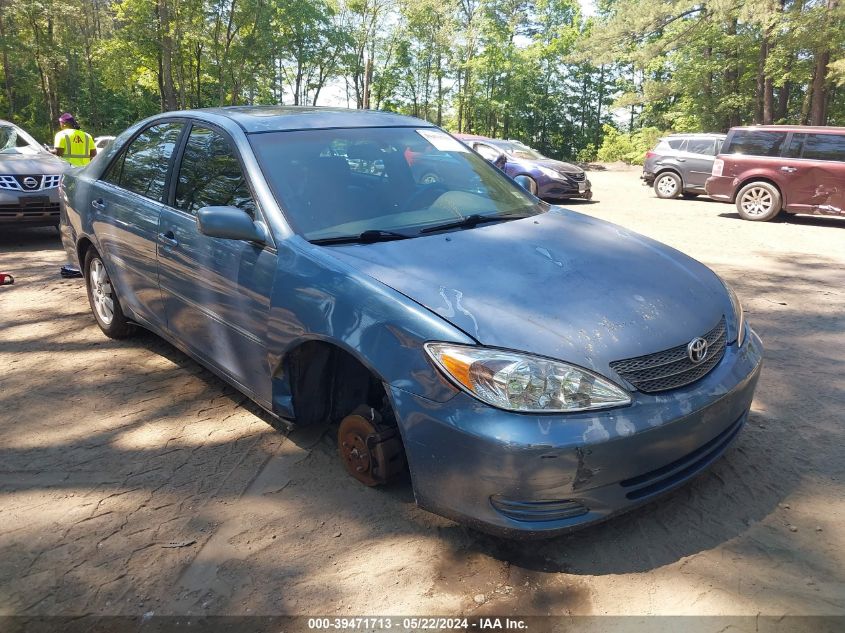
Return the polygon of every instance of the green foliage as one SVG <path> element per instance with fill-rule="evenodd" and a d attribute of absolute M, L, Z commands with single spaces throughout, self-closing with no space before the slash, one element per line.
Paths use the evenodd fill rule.
<path fill-rule="evenodd" d="M 666 134 L 656 128 L 650 127 L 641 128 L 631 133 L 624 133 L 610 125 L 604 125 L 604 140 L 596 155 L 597 159 L 602 162 L 613 162 L 622 161 L 629 164 L 642 165 L 644 160 L 645 153 L 656 145 L 658 139 Z"/>

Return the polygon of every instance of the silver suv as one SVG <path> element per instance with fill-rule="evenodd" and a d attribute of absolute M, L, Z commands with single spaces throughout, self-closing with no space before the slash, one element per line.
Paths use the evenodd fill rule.
<path fill-rule="evenodd" d="M 20 128 L 7 121 L 0 120 L 0 227 L 14 226 L 25 227 L 59 226 L 59 198 L 58 189 L 62 174 L 69 168 L 69 164 L 49 153 L 32 137 Z"/>
<path fill-rule="evenodd" d="M 720 150 L 726 135 L 710 133 L 693 133 L 689 134 L 674 134 L 661 138 L 654 149 L 646 153 L 642 177 L 646 184 L 653 187 L 658 198 L 694 197 L 700 194 L 705 194 L 705 181 L 710 177 L 715 156 Z"/>

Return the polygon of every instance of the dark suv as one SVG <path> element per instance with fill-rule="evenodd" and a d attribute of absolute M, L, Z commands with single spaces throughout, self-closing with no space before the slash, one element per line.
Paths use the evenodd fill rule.
<path fill-rule="evenodd" d="M 647 185 L 652 186 L 657 196 L 661 198 L 693 197 L 704 192 L 704 185 L 712 170 L 712 164 L 725 138 L 725 134 L 697 133 L 674 134 L 661 138 L 654 149 L 646 153 L 641 177 Z"/>
<path fill-rule="evenodd" d="M 706 182 L 706 192 L 714 199 L 726 202 L 735 202 L 741 218 L 754 221 L 769 221 L 782 212 L 821 215 L 845 216 L 845 127 L 757 126 L 732 128 L 713 166 L 712 175 Z"/>

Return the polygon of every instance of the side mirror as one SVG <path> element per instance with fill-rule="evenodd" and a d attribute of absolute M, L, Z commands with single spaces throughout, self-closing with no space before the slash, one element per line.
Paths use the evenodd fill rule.
<path fill-rule="evenodd" d="M 197 216 L 197 223 L 200 232 L 205 235 L 224 239 L 243 240 L 263 244 L 267 242 L 266 230 L 262 225 L 255 222 L 246 211 L 236 207 L 228 206 L 210 206 L 199 209 Z"/>
<path fill-rule="evenodd" d="M 530 177 L 523 175 L 518 175 L 514 177 L 514 181 L 520 186 L 531 194 L 536 196 L 537 192 L 536 184 Z"/>

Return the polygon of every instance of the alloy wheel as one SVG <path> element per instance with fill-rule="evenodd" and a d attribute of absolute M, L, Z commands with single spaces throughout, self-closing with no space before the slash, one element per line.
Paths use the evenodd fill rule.
<path fill-rule="evenodd" d="M 90 264 L 89 281 L 94 307 L 98 317 L 106 326 L 110 325 L 114 317 L 114 295 L 110 280 L 101 259 L 93 259 Z"/>
<path fill-rule="evenodd" d="M 750 216 L 758 216 L 763 215 L 769 212 L 773 203 L 773 198 L 771 192 L 762 187 L 753 187 L 744 193 L 741 202 L 742 209 Z"/>
<path fill-rule="evenodd" d="M 657 183 L 657 189 L 660 194 L 666 196 L 671 196 L 677 192 L 677 184 L 675 179 L 670 176 L 662 176 Z"/>

